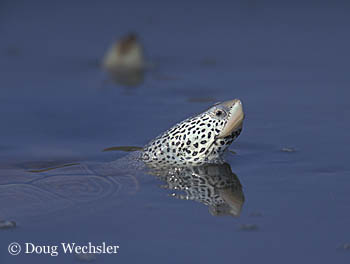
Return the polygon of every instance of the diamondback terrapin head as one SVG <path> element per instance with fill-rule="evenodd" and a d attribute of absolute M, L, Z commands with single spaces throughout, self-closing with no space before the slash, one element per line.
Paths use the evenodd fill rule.
<path fill-rule="evenodd" d="M 222 155 L 229 145 L 238 137 L 241 132 L 243 123 L 244 115 L 242 104 L 240 100 L 236 99 L 216 104 L 199 115 L 189 118 L 177 124 L 147 144 L 144 148 L 140 158 L 147 163 L 167 164 L 178 165 L 193 165 L 207 163 L 213 163 L 222 161 Z"/>
<path fill-rule="evenodd" d="M 103 65 L 106 70 L 113 72 L 120 72 L 140 70 L 145 66 L 143 51 L 143 48 L 136 35 L 131 33 L 127 35 L 122 38 L 116 43 L 112 45 L 112 46 L 106 53 L 103 60 Z"/>

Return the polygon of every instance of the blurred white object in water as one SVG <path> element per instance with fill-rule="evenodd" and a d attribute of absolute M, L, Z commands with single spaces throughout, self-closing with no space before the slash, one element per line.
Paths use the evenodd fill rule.
<path fill-rule="evenodd" d="M 143 47 L 139 42 L 135 34 L 128 34 L 112 45 L 106 53 L 103 60 L 103 67 L 110 71 L 126 71 L 141 70 L 145 67 Z"/>
<path fill-rule="evenodd" d="M 12 221 L 8 221 L 0 220 L 0 229 L 8 229 L 15 228 L 16 226 L 16 222 Z"/>

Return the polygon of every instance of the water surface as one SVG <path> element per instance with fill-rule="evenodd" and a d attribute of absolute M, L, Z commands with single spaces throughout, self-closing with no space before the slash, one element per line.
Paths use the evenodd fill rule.
<path fill-rule="evenodd" d="M 142 146 L 175 123 L 204 110 L 217 101 L 239 98 L 243 101 L 246 117 L 243 132 L 231 148 L 236 154 L 228 154 L 227 160 L 243 187 L 245 201 L 239 218 L 228 216 L 213 216 L 203 203 L 175 199 L 169 190 L 159 187 L 165 183 L 153 176 L 142 173 L 134 175 L 136 180 L 128 180 L 128 170 L 115 170 L 121 176 L 115 185 L 104 185 L 101 196 L 81 205 L 35 214 L 7 214 L 5 220 L 15 220 L 18 228 L 0 231 L 0 263 L 63 263 L 77 263 L 75 256 L 9 255 L 6 248 L 10 242 L 31 242 L 41 245 L 54 245 L 61 242 L 94 243 L 106 242 L 121 246 L 116 256 L 97 256 L 95 263 L 135 263 L 143 261 L 157 263 L 206 263 L 234 261 L 241 263 L 350 263 L 350 251 L 338 248 L 350 242 L 349 147 L 349 73 L 349 6 L 340 2 L 297 3 L 293 1 L 282 3 L 247 1 L 231 3 L 166 3 L 162 1 L 130 1 L 123 3 L 108 1 L 76 3 L 65 1 L 50 3 L 46 1 L 25 2 L 3 1 L 0 5 L 0 70 L 1 74 L 0 105 L 0 182 L 12 179 L 20 183 L 36 179 L 28 171 L 60 164 L 86 162 L 109 162 L 124 156 L 124 152 L 102 150 L 116 146 Z M 156 66 L 145 74 L 143 83 L 131 88 L 108 81 L 108 76 L 97 65 L 110 43 L 131 30 L 137 32 L 142 39 L 149 59 Z M 285 147 L 296 151 L 282 151 Z M 0 219 L 6 215 L 0 210 Z"/>

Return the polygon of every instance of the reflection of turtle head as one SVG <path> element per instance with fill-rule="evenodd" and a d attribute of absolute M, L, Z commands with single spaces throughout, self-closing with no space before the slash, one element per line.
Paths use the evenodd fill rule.
<path fill-rule="evenodd" d="M 118 84 L 129 87 L 134 87 L 139 85 L 143 83 L 145 74 L 143 70 L 133 70 L 127 71 L 118 70 L 114 71 L 110 71 L 110 79 L 117 84 Z"/>
<path fill-rule="evenodd" d="M 222 189 L 218 189 L 219 196 L 221 197 L 224 202 L 224 203 L 209 207 L 209 211 L 212 215 L 217 216 L 231 215 L 237 217 L 239 216 L 244 202 L 244 195 L 242 191 L 242 187 L 240 186 L 233 186 L 230 188 Z"/>
<path fill-rule="evenodd" d="M 239 216 L 244 200 L 244 196 L 240 182 L 237 176 L 232 172 L 229 164 L 226 163 L 222 164 L 206 164 L 201 166 L 173 167 L 158 169 L 151 169 L 151 174 L 158 176 L 161 179 L 167 182 L 166 188 L 174 191 L 173 196 L 181 199 L 198 201 L 208 206 L 211 214 L 217 216 L 226 215 Z"/>

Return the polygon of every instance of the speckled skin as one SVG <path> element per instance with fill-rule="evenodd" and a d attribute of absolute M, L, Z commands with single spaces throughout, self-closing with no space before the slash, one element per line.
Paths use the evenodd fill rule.
<path fill-rule="evenodd" d="M 221 164 L 221 157 L 225 150 L 240 133 L 242 129 L 243 113 L 240 100 L 232 100 L 214 106 L 199 115 L 187 119 L 179 123 L 149 143 L 140 152 L 136 151 L 112 162 L 94 162 L 70 164 L 34 171 L 36 173 L 23 176 L 23 171 L 14 172 L 3 177 L 0 185 L 1 217 L 37 215 L 62 210 L 74 204 L 83 204 L 108 197 L 109 201 L 119 193 L 120 188 L 133 192 L 138 188 L 134 175 L 146 170 L 148 174 L 154 175 L 166 180 L 170 189 L 186 191 L 186 196 L 178 196 L 181 198 L 197 200 L 210 206 L 211 213 L 218 215 L 226 214 L 238 215 L 244 199 L 241 187 L 238 180 L 233 179 L 234 175 L 228 165 Z M 10 226 L 11 221 L 3 222 L 3 227 Z"/>
<path fill-rule="evenodd" d="M 219 216 L 224 215 L 239 216 L 242 207 L 244 202 L 244 196 L 241 184 L 237 176 L 233 173 L 229 164 L 224 163 L 222 164 L 205 164 L 198 166 L 182 166 L 163 168 L 158 170 L 156 169 L 151 170 L 151 174 L 166 182 L 166 185 L 162 185 L 162 188 L 172 190 L 171 196 L 180 199 L 197 201 L 206 205 L 209 207 L 209 212 L 213 215 Z"/>
<path fill-rule="evenodd" d="M 240 134 L 242 130 L 242 122 L 238 126 L 233 128 L 229 135 L 225 137 L 219 137 L 220 133 L 224 130 L 228 122 L 235 113 L 232 108 L 227 106 L 227 102 L 215 105 L 206 111 L 196 116 L 187 119 L 177 124 L 150 142 L 145 146 L 141 155 L 141 159 L 146 163 L 151 163 L 173 165 L 198 165 L 206 163 L 222 162 L 222 155 L 228 147 Z M 241 103 L 239 100 L 237 100 L 240 105 Z"/>

